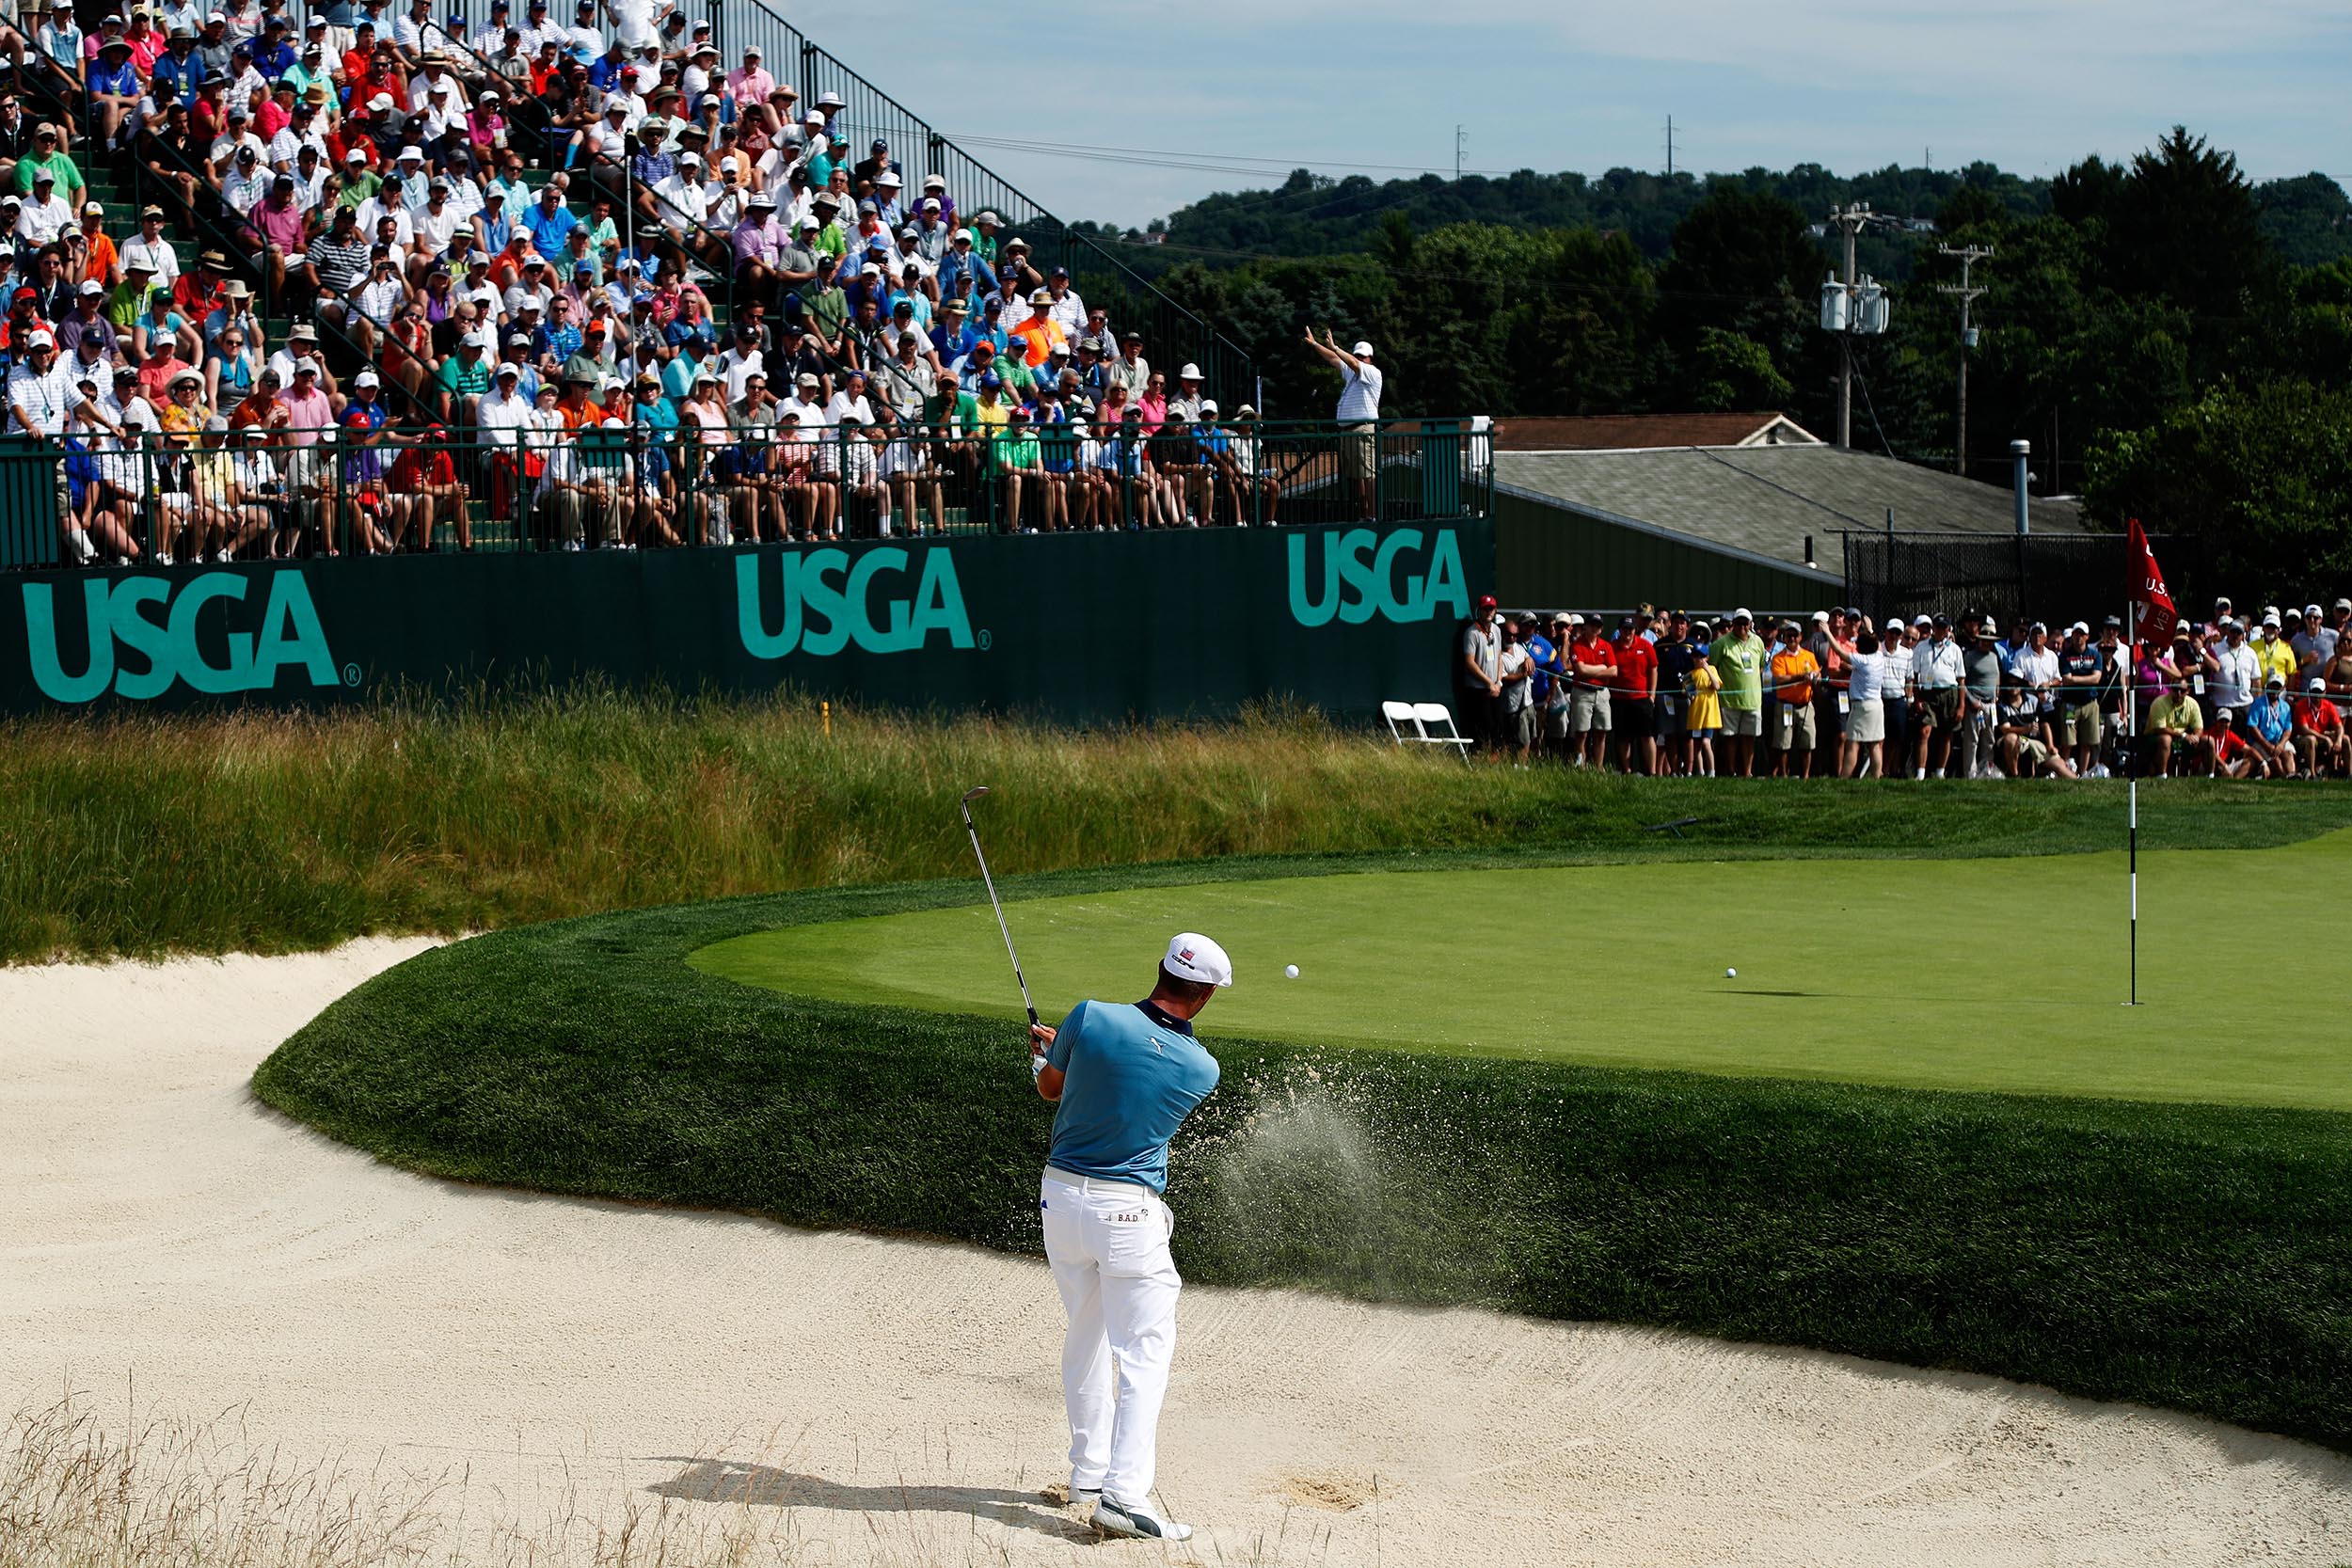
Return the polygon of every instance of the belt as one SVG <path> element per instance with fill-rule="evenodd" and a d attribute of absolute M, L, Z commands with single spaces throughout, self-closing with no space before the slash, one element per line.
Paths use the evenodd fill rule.
<path fill-rule="evenodd" d="M 1131 1194 L 1155 1198 L 1160 1196 L 1147 1185 L 1137 1182 L 1081 1175 L 1049 1164 L 1044 1169 L 1045 1177 L 1085 1191 L 1103 1191 Z"/>

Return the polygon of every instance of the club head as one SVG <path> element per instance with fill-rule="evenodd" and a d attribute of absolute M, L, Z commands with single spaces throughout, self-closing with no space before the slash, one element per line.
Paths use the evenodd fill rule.
<path fill-rule="evenodd" d="M 988 786 L 975 786 L 964 793 L 961 800 L 966 803 L 989 794 L 990 790 Z"/>

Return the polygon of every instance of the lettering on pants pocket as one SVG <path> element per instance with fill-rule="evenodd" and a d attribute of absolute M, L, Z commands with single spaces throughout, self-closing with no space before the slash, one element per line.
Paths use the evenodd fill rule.
<path fill-rule="evenodd" d="M 1111 1223 L 1127 1224 L 1140 1223 L 1146 1216 L 1140 1212 L 1122 1212 L 1106 1216 Z"/>

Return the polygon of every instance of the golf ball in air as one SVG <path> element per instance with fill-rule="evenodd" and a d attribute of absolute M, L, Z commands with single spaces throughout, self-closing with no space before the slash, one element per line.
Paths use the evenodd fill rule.
<path fill-rule="evenodd" d="M 1738 974 L 1736 968 L 1727 968 L 1724 973 L 1725 978 L 1736 978 Z"/>
<path fill-rule="evenodd" d="M 1284 973 L 1287 978 L 1296 979 L 1300 973 L 1297 965 L 1290 964 L 1285 967 Z"/>

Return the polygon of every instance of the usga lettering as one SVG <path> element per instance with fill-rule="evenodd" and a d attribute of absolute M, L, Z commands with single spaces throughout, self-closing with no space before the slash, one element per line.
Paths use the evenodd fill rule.
<path fill-rule="evenodd" d="M 1288 539 L 1289 603 L 1295 621 L 1311 629 L 1337 620 L 1354 626 L 1380 615 L 1396 624 L 1430 621 L 1442 605 L 1455 618 L 1469 614 L 1469 601 L 1457 539 L 1453 529 L 1436 530 L 1429 544 L 1426 572 L 1398 576 L 1399 567 L 1415 565 L 1423 542 L 1422 530 L 1399 528 L 1383 537 L 1366 527 L 1324 535 L 1320 594 L 1310 599 L 1307 557 L 1311 534 L 1295 531 Z"/>
<path fill-rule="evenodd" d="M 221 694 L 271 689 L 286 667 L 301 669 L 314 689 L 340 686 L 335 664 L 302 572 L 286 568 L 267 575 L 268 594 L 257 631 L 230 629 L 225 637 L 227 664 L 213 666 L 201 657 L 197 634 L 199 614 L 214 599 L 241 604 L 258 577 L 233 572 L 207 572 L 177 586 L 162 577 L 88 578 L 83 583 L 87 654 L 77 674 L 67 674 L 58 643 L 53 584 L 28 582 L 23 589 L 28 658 L 35 684 L 52 701 L 72 704 L 91 702 L 110 689 L 125 699 L 147 700 L 162 696 L 178 681 L 203 694 Z M 146 667 L 130 669 L 117 652 L 118 641 Z"/>
<path fill-rule="evenodd" d="M 875 579 L 886 574 L 902 583 L 910 569 L 910 552 L 894 545 L 866 549 L 853 559 L 849 551 L 829 547 L 771 555 L 745 553 L 736 559 L 739 635 L 746 652 L 755 658 L 775 659 L 796 652 L 818 657 L 838 654 L 852 641 L 862 650 L 882 655 L 921 649 L 931 632 L 944 631 L 951 647 L 969 650 L 975 642 L 950 549 L 940 546 L 924 550 L 912 597 L 888 597 L 882 626 L 875 624 Z M 771 633 L 762 603 L 760 579 L 763 562 L 774 560 L 782 595 L 782 626 Z"/>

